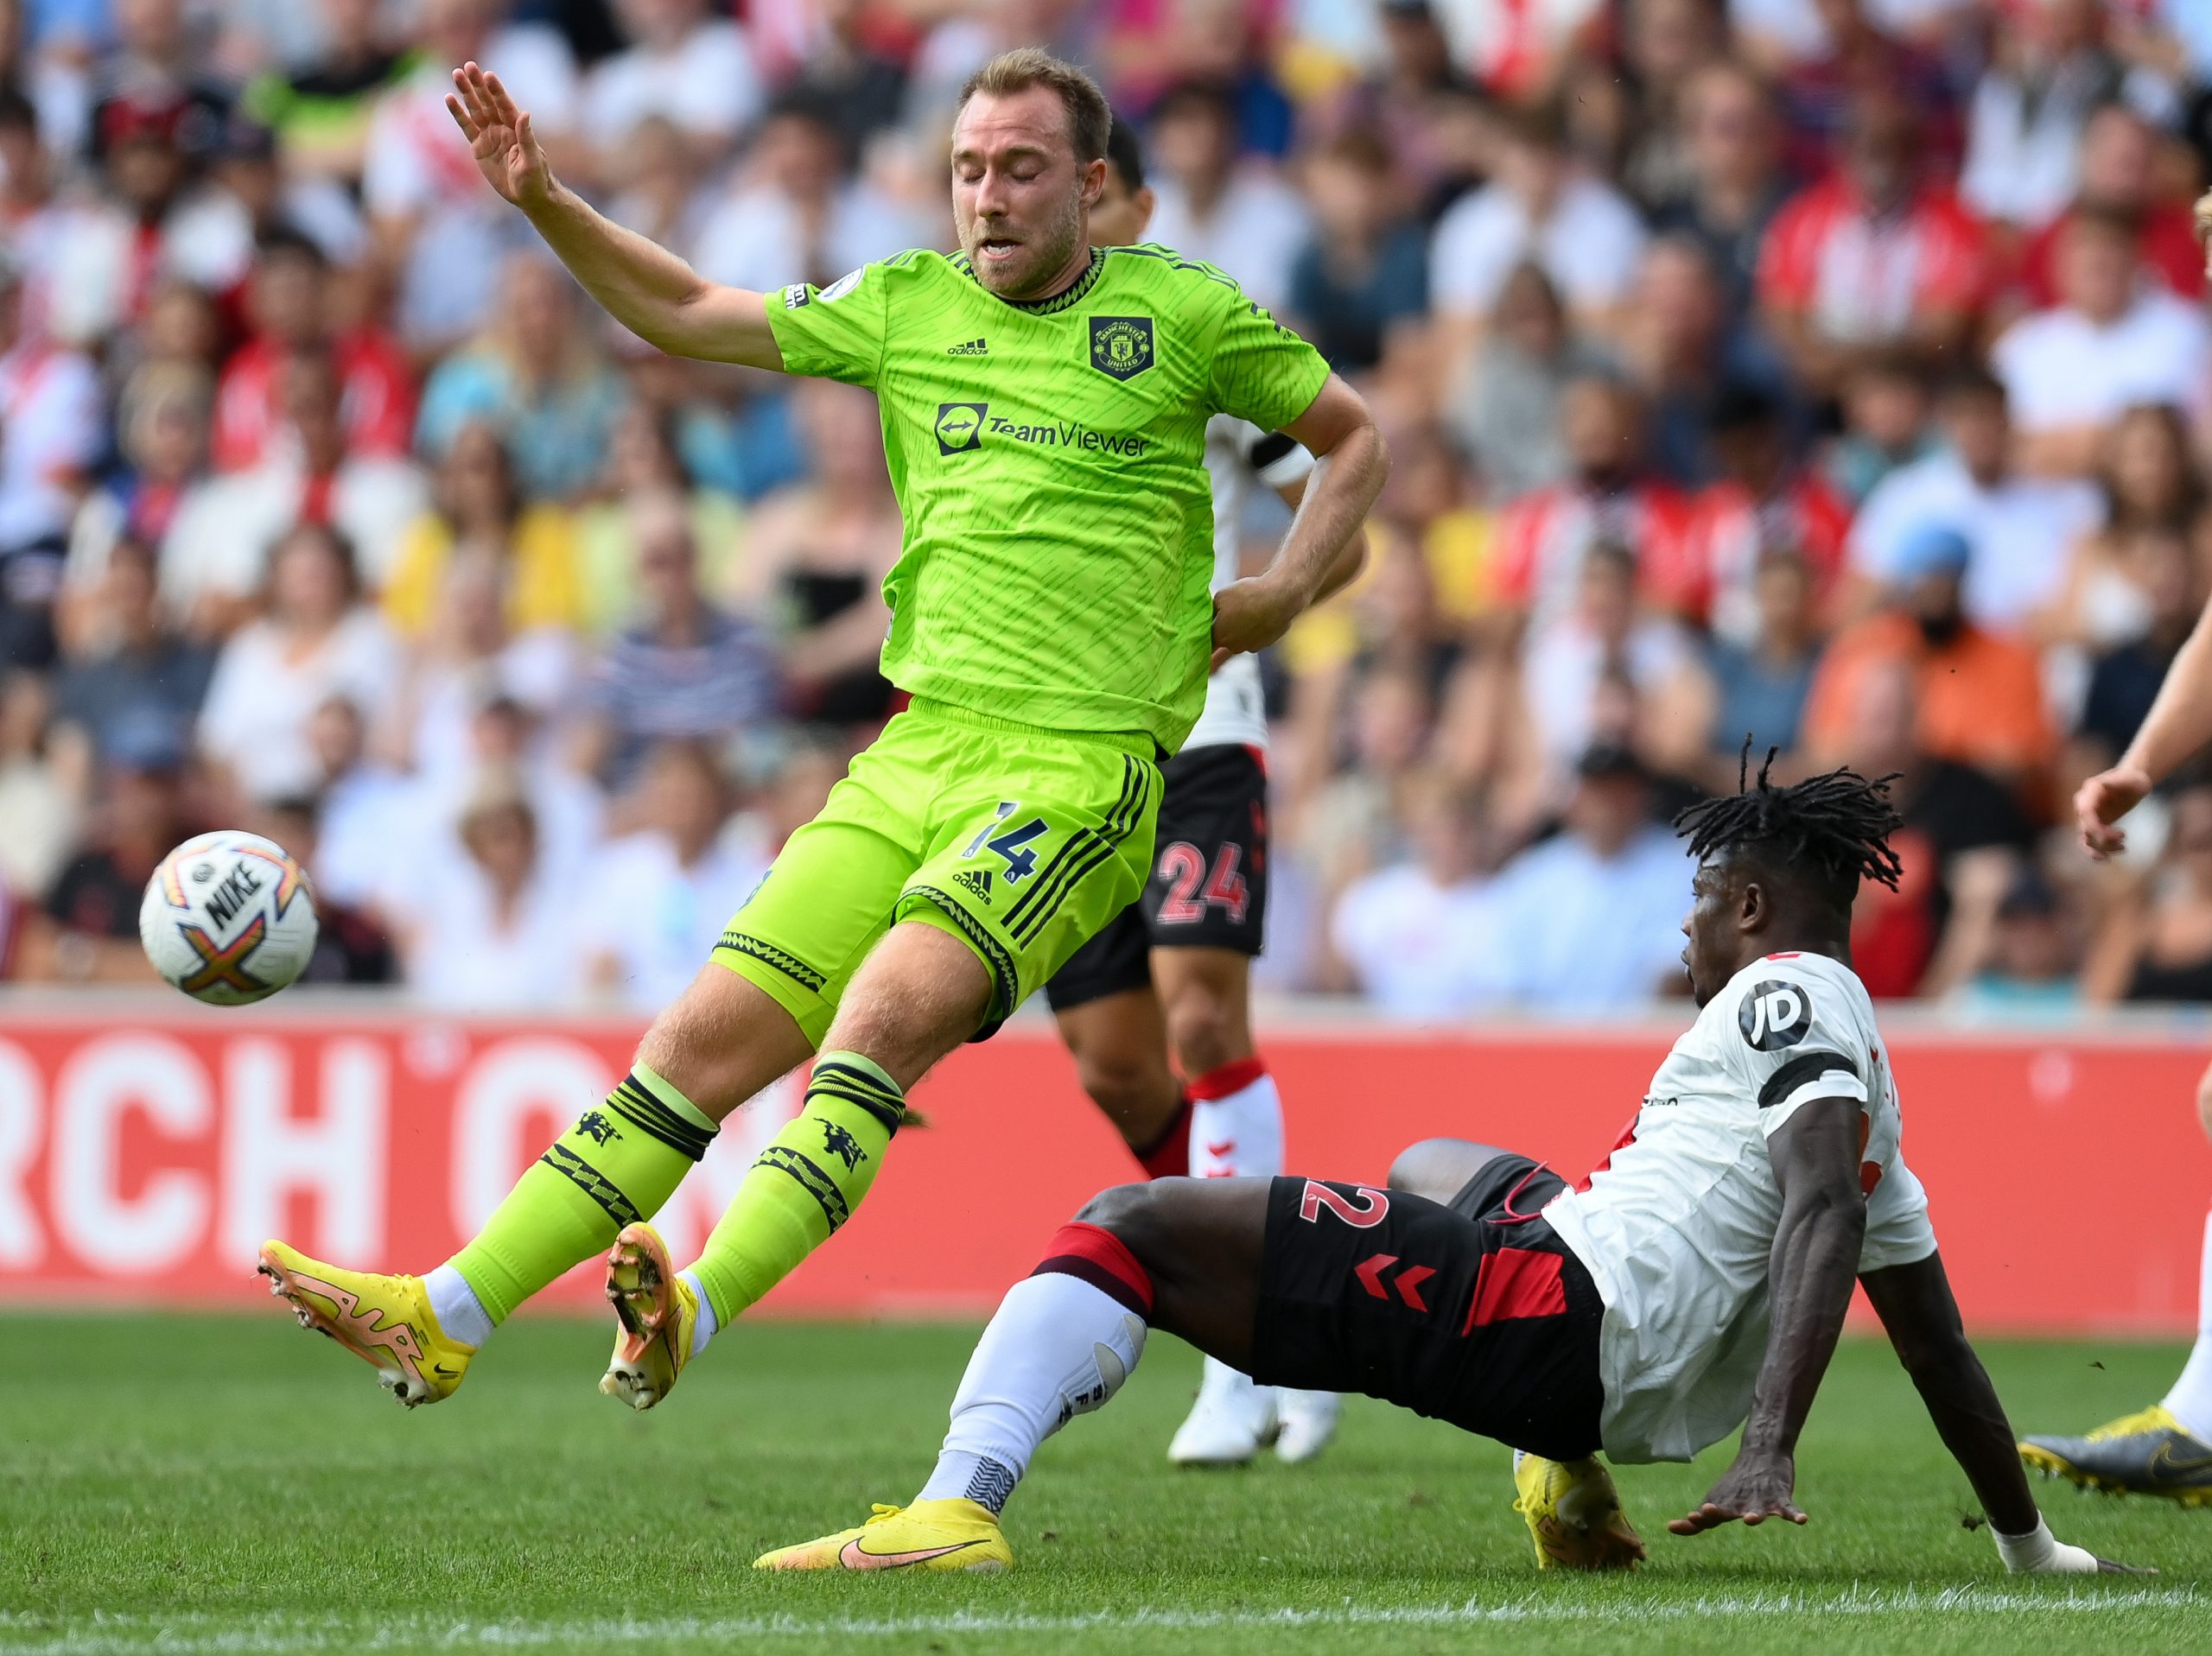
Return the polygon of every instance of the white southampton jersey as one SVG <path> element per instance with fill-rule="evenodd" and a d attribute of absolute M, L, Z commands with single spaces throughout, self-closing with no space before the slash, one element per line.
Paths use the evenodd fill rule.
<path fill-rule="evenodd" d="M 1608 1455 L 1624 1461 L 1685 1460 L 1732 1432 L 1747 1418 L 1770 1327 L 1769 1259 L 1783 1204 L 1766 1142 L 1807 1101 L 1834 1096 L 1856 1100 L 1864 1110 L 1861 1183 L 1870 1194 L 1861 1272 L 1918 1261 L 1936 1250 L 1923 1189 L 1900 1157 L 1900 1114 L 1890 1065 L 1865 987 L 1848 967 L 1821 955 L 1771 955 L 1742 969 L 1704 1008 L 1659 1068 L 1628 1134 L 1583 1185 L 1555 1197 L 1544 1216 L 1590 1272 L 1605 1304 L 1599 1355 L 1605 1399 L 1601 1436 Z"/>
<path fill-rule="evenodd" d="M 1293 439 L 1223 415 L 1211 419 L 1205 435 L 1205 460 L 1211 484 L 1215 564 L 1211 590 L 1217 591 L 1240 575 L 1242 522 L 1254 482 L 1284 487 L 1308 475 L 1314 463 L 1310 453 Z M 1263 747 L 1268 734 L 1257 657 L 1243 653 L 1230 658 L 1210 680 L 1204 711 L 1184 744 L 1184 750 L 1217 744 Z"/>

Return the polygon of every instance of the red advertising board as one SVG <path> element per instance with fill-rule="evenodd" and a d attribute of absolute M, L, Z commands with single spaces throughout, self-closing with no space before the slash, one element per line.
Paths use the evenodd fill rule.
<path fill-rule="evenodd" d="M 389 1007 L 359 1012 L 327 1002 L 238 1012 L 0 1008 L 0 1299 L 209 1304 L 251 1296 L 253 1247 L 269 1233 L 343 1262 L 421 1271 L 454 1251 L 557 1129 L 620 1077 L 638 1031 L 627 1021 L 454 1021 Z M 2180 1331 L 2191 1325 L 2212 1162 L 2190 1102 L 2205 1048 L 2151 1036 L 1980 1037 L 1902 1030 L 1891 1042 L 1905 1107 L 1905 1153 L 1931 1191 L 1937 1229 L 1969 1320 L 1983 1329 Z M 989 1043 L 957 1053 L 916 1094 L 932 1126 L 900 1135 L 884 1177 L 850 1227 L 772 1297 L 767 1310 L 818 1315 L 912 1315 L 984 1310 L 1084 1198 L 1134 1171 L 1109 1128 L 1083 1102 L 1047 1025 L 1020 1022 Z M 1579 1174 L 1615 1139 L 1670 1037 L 1668 1030 L 1436 1031 L 1277 1024 L 1264 1039 L 1287 1104 L 1292 1171 L 1375 1181 L 1403 1143 L 1445 1133 L 1508 1145 Z M 786 1084 L 738 1119 L 661 1217 L 681 1258 L 695 1244 L 795 1098 Z M 548 1297 L 572 1307 L 592 1304 L 596 1286 L 580 1272 Z"/>

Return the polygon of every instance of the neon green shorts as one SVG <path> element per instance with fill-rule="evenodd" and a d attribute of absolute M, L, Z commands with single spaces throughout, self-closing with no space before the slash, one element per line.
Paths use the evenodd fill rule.
<path fill-rule="evenodd" d="M 817 817 L 791 837 L 766 877 L 729 923 L 711 958 L 760 987 L 787 1009 L 818 1049 L 851 975 L 890 925 L 910 919 L 937 925 L 966 942 L 990 974 L 995 989 L 981 1034 L 988 1034 L 1140 891 L 1148 873 L 1162 782 L 1147 736 L 1058 732 L 995 719 L 918 698 L 854 762 Z"/>

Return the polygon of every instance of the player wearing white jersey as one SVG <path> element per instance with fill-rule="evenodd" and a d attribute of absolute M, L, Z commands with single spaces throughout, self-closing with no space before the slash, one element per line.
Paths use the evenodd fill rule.
<path fill-rule="evenodd" d="M 1152 875 L 1140 898 L 1093 936 L 1046 986 L 1086 1094 L 1104 1111 L 1150 1176 L 1273 1176 L 1283 1171 L 1284 1136 L 1280 1095 L 1252 1037 L 1249 1012 L 1250 961 L 1263 946 L 1268 872 L 1267 721 L 1257 657 L 1238 655 L 1217 666 L 1202 714 L 1180 751 L 1166 762 Z M 1334 1394 L 1284 1394 L 1210 1361 L 1195 1407 L 1170 1444 L 1170 1457 L 1183 1464 L 1240 1464 L 1271 1439 L 1285 1460 L 1316 1455 L 1332 1436 L 1339 1406 Z M 1311 454 L 1287 435 L 1218 416 L 1207 427 L 1204 457 L 1211 484 L 1216 591 L 1240 578 L 1246 511 L 1256 488 L 1272 487 L 1294 509 L 1313 462 Z M 1103 245 L 1141 242 L 1154 206 L 1135 136 L 1117 119 L 1109 137 L 1108 185 L 1090 219 L 1092 239 Z M 1325 596 L 1357 573 L 1357 549 L 1324 585 Z"/>
<path fill-rule="evenodd" d="M 1384 1189 L 1305 1179 L 1159 1182 L 1106 1192 L 1054 1237 L 1042 1265 L 1007 1295 L 963 1378 L 938 1467 L 916 1501 L 861 1527 L 764 1557 L 776 1568 L 978 1567 L 1011 1561 L 996 1516 L 1044 1436 L 1111 1397 L 1139 1359 L 1147 1329 L 1160 1326 L 1267 1383 L 1369 1393 L 1515 1446 L 1519 1499 L 1541 1566 L 1628 1567 L 1645 1556 L 1601 1460 L 1686 1460 L 1742 1426 L 1736 1458 L 1700 1504 L 1668 1526 L 1683 1536 L 1731 1522 L 1806 1521 L 1795 1501 L 1795 1449 L 1858 1283 L 1864 1286 L 1942 1436 L 1978 1494 L 2009 1569 L 2063 1573 L 2123 1569 L 2053 1539 L 2031 1498 L 2002 1407 L 1962 1331 L 1919 1185 L 1902 1160 L 1897 1094 L 1866 993 L 1849 966 L 1849 917 L 1860 879 L 1897 881 L 1886 786 L 1842 771 L 1779 789 L 1767 777 L 1683 814 L 1693 859 L 1684 961 L 1700 1014 L 1660 1067 L 1628 1133 L 1602 1165 L 1573 1188 L 1530 1158 L 1459 1139 L 1428 1139 L 1401 1155 Z"/>

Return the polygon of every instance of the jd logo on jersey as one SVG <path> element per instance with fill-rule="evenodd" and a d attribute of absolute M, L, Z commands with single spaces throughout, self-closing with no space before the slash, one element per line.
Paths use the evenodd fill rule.
<path fill-rule="evenodd" d="M 1793 1045 L 1804 1037 L 1810 1024 L 1810 1003 L 1800 985 L 1767 980 L 1754 986 L 1739 1003 L 1738 1019 L 1742 1036 L 1753 1049 L 1770 1052 Z"/>
<path fill-rule="evenodd" d="M 942 456 L 979 449 L 982 426 L 988 412 L 987 403 L 945 403 L 940 404 L 934 428 Z"/>
<path fill-rule="evenodd" d="M 1091 365 L 1119 381 L 1128 381 L 1152 366 L 1154 359 L 1153 318 L 1094 316 L 1090 319 L 1090 355 Z"/>

